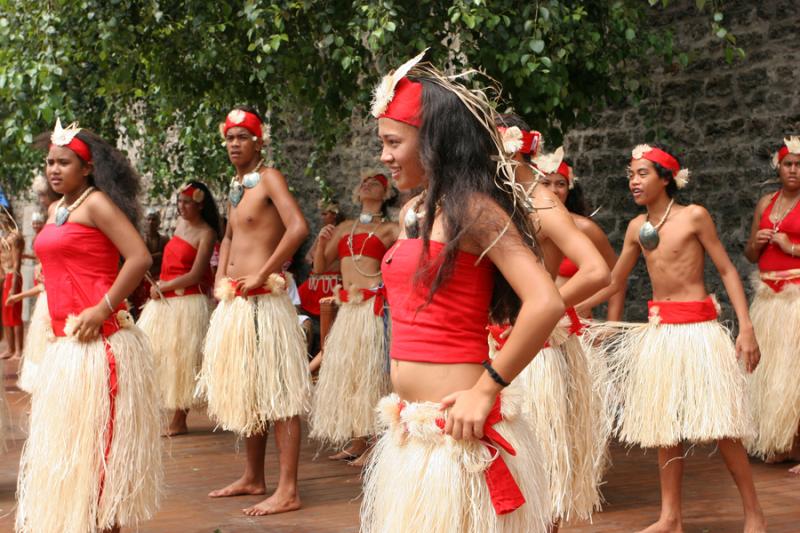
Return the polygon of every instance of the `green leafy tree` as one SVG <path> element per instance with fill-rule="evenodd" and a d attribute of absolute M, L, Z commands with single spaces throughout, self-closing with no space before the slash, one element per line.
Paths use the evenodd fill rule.
<path fill-rule="evenodd" d="M 64 121 L 75 120 L 134 151 L 141 171 L 151 177 L 153 195 L 163 194 L 190 176 L 198 176 L 222 187 L 231 174 L 216 129 L 225 112 L 236 103 L 252 103 L 269 115 L 275 140 L 273 152 L 280 159 L 283 143 L 312 132 L 319 153 L 330 149 L 347 133 L 353 117 L 366 116 L 371 90 L 380 74 L 429 45 L 431 62 L 453 71 L 478 66 L 504 88 L 504 97 L 556 142 L 572 126 L 588 121 L 594 109 L 644 90 L 639 65 L 654 60 L 686 64 L 689 58 L 674 51 L 670 32 L 648 28 L 648 17 L 665 2 L 631 0 L 567 1 L 456 0 L 451 2 L 386 0 L 369 2 L 335 0 L 219 1 L 191 0 L 51 0 L 43 2 L 0 0 L 0 157 L 3 161 L 2 184 L 12 193 L 28 186 L 33 172 L 41 167 L 41 156 L 29 147 L 34 135 L 51 127 L 57 115 Z M 717 34 L 731 61 L 737 52 L 734 36 L 723 27 L 718 4 L 698 0 L 695 9 L 709 11 L 710 31 Z M 308 172 L 311 177 L 315 154 L 310 154 Z"/>

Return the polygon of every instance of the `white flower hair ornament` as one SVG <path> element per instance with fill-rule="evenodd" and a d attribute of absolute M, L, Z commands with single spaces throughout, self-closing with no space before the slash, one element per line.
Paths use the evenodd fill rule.
<path fill-rule="evenodd" d="M 578 179 L 574 176 L 572 167 L 568 165 L 564 161 L 564 150 L 562 145 L 553 152 L 549 154 L 543 154 L 536 156 L 533 160 L 534 165 L 545 174 L 559 174 L 567 179 L 569 190 L 573 189 L 575 183 Z"/>
<path fill-rule="evenodd" d="M 772 161 L 772 167 L 776 169 L 785 156 L 789 154 L 800 155 L 800 136 L 789 136 L 788 138 L 784 138 L 784 144 L 778 151 L 773 154 Z"/>
<path fill-rule="evenodd" d="M 70 144 L 75 137 L 81 130 L 78 126 L 77 121 L 70 124 L 64 129 L 61 124 L 60 119 L 58 117 L 53 131 L 51 135 L 51 143 L 57 146 L 66 146 Z"/>
<path fill-rule="evenodd" d="M 516 126 L 503 129 L 501 137 L 504 150 L 507 154 L 512 155 L 520 151 L 523 145 L 523 135 L 521 129 Z"/>
<path fill-rule="evenodd" d="M 378 118 L 384 114 L 395 95 L 395 89 L 398 83 L 407 75 L 409 71 L 421 61 L 429 49 L 428 47 L 420 53 L 383 77 L 381 81 L 376 87 L 373 92 L 373 99 L 371 109 L 371 113 L 373 117 Z"/>

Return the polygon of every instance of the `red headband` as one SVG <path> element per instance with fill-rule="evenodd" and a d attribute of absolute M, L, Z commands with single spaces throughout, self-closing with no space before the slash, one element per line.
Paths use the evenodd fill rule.
<path fill-rule="evenodd" d="M 92 162 L 91 151 L 88 145 L 83 141 L 76 136 L 75 135 L 69 143 L 61 146 L 62 147 L 67 148 L 71 150 L 81 159 L 85 162 L 90 163 Z M 50 147 L 59 146 L 51 143 Z"/>
<path fill-rule="evenodd" d="M 652 148 L 651 150 L 642 154 L 643 158 L 655 163 L 657 163 L 671 171 L 672 171 L 673 177 L 677 175 L 680 170 L 680 166 L 676 158 L 664 151 L 657 148 Z"/>
<path fill-rule="evenodd" d="M 394 96 L 383 113 L 377 118 L 388 118 L 405 123 L 417 128 L 421 127 L 422 89 L 422 84 L 418 82 L 413 82 L 404 76 L 397 84 L 394 90 Z"/>
<path fill-rule="evenodd" d="M 789 153 L 789 149 L 785 144 L 779 149 L 778 154 L 778 159 L 777 157 L 778 162 L 781 162 Z"/>
<path fill-rule="evenodd" d="M 519 128 L 522 135 L 522 145 L 518 152 L 525 154 L 537 154 L 538 149 L 541 138 L 541 133 L 535 130 L 529 131 Z M 507 127 L 499 126 L 498 131 L 502 134 L 508 129 Z"/>
<path fill-rule="evenodd" d="M 556 172 L 564 177 L 569 181 L 567 182 L 571 181 L 571 169 L 566 163 L 562 161 L 559 165 L 559 166 Z"/>
<path fill-rule="evenodd" d="M 223 135 L 227 134 L 228 130 L 233 127 L 243 127 L 259 139 L 262 139 L 262 123 L 258 116 L 252 113 L 239 109 L 233 109 L 226 117 L 223 129 Z"/>
<path fill-rule="evenodd" d="M 181 190 L 179 194 L 189 197 L 197 203 L 202 203 L 204 199 L 205 195 L 203 190 L 189 184 Z"/>
<path fill-rule="evenodd" d="M 366 176 L 362 179 L 362 183 L 368 179 L 375 179 L 381 183 L 385 190 L 386 189 L 388 188 L 388 181 L 387 177 L 383 174 L 378 173 L 380 174 L 370 175 L 372 176 Z"/>

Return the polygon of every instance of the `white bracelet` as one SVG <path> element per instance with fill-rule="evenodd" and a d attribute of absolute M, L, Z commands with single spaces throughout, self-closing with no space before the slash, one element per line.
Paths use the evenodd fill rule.
<path fill-rule="evenodd" d="M 110 311 L 112 313 L 114 312 L 114 308 L 111 303 L 108 293 L 107 292 L 104 296 L 104 300 Z"/>

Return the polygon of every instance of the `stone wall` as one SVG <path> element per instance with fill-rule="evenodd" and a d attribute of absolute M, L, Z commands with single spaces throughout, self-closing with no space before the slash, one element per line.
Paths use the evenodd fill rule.
<path fill-rule="evenodd" d="M 724 61 L 719 41 L 710 35 L 708 17 L 698 14 L 685 2 L 679 2 L 667 11 L 660 23 L 668 22 L 682 46 L 690 49 L 695 58 L 686 69 L 658 69 L 651 73 L 652 95 L 637 106 L 621 106 L 598 113 L 590 127 L 568 132 L 565 145 L 592 205 L 601 208 L 595 219 L 608 233 L 619 251 L 628 221 L 639 212 L 627 190 L 626 167 L 632 147 L 646 141 L 660 140 L 671 147 L 684 165 L 692 170 L 692 182 L 676 196 L 680 203 L 701 203 L 712 213 L 723 243 L 743 278 L 754 270 L 741 253 L 748 237 L 756 200 L 764 193 L 776 189 L 775 172 L 769 165 L 769 159 L 784 135 L 800 132 L 800 55 L 796 33 L 800 19 L 793 1 L 748 2 L 739 0 L 725 3 L 725 22 L 747 54 L 746 59 L 729 64 Z M 646 317 L 646 301 L 651 293 L 645 270 L 641 261 L 630 278 L 626 306 L 626 319 L 641 320 Z M 709 289 L 719 295 L 727 318 L 732 318 L 726 295 L 712 264 L 705 269 Z"/>

